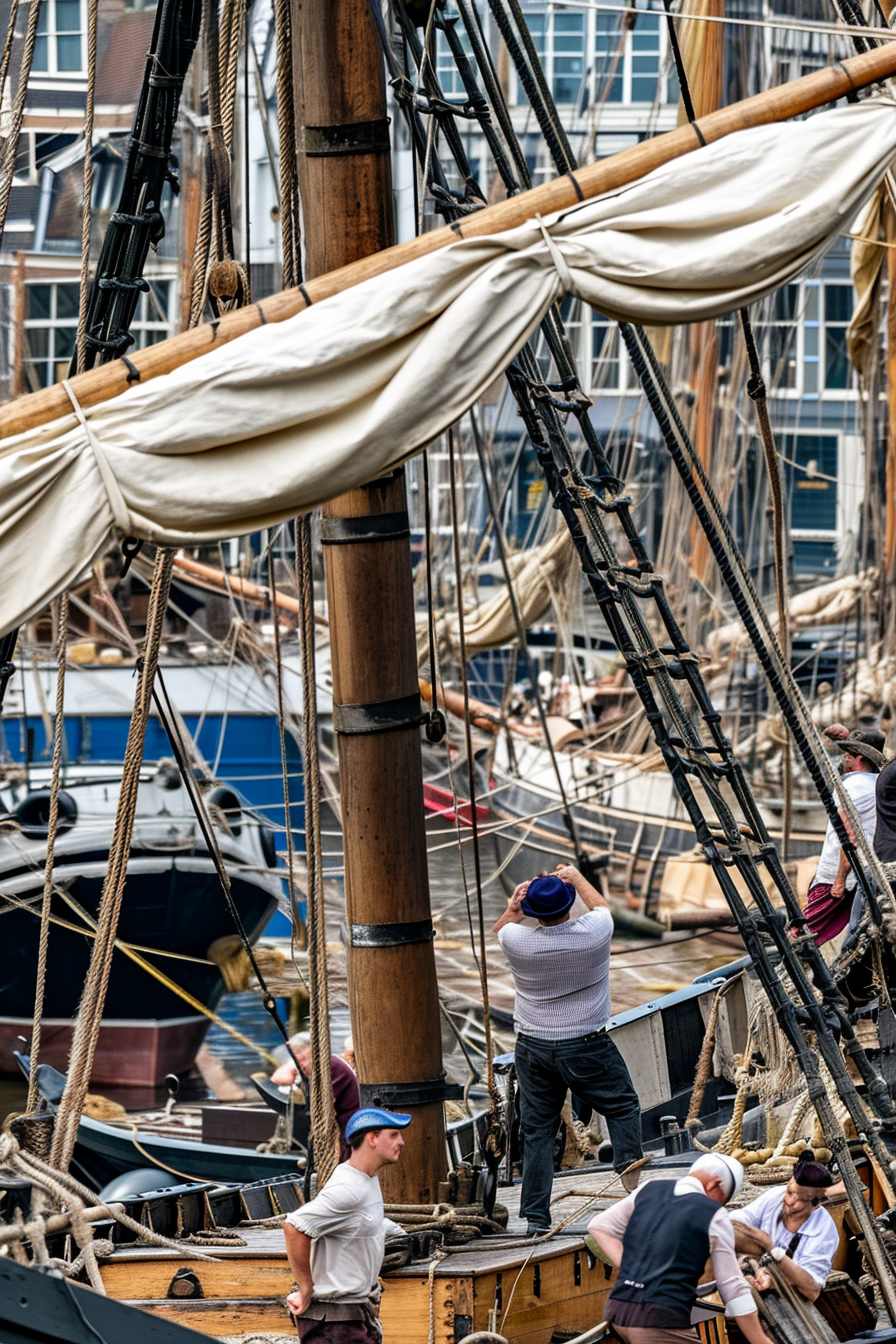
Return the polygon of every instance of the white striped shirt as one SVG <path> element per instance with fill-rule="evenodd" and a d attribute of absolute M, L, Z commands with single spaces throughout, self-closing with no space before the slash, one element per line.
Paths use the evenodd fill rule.
<path fill-rule="evenodd" d="M 514 1029 L 539 1039 L 555 1041 L 570 1039 L 587 1034 L 603 1025 L 610 1016 L 609 961 L 613 922 L 609 908 L 601 907 L 590 911 L 575 920 L 556 925 L 533 928 L 511 923 L 498 930 L 498 939 L 510 965 L 515 985 Z"/>

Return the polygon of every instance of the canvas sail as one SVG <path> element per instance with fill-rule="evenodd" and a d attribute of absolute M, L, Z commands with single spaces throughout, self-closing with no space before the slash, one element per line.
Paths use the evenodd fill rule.
<path fill-rule="evenodd" d="M 801 121 L 740 131 L 656 170 L 629 187 L 501 234 L 464 240 L 335 296 L 282 323 L 267 325 L 110 401 L 6 440 L 0 451 L 0 630 L 11 630 L 77 578 L 118 532 L 160 543 L 189 546 L 274 525 L 399 465 L 456 420 L 507 366 L 560 294 L 571 291 L 613 319 L 656 325 L 706 320 L 753 302 L 787 282 L 853 221 L 896 155 L 896 102 L 879 97 Z"/>

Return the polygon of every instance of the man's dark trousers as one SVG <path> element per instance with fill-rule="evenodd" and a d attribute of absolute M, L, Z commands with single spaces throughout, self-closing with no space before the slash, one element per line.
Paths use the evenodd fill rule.
<path fill-rule="evenodd" d="M 613 1149 L 615 1170 L 621 1171 L 642 1156 L 639 1100 L 619 1049 L 606 1032 L 593 1032 L 581 1037 L 560 1041 L 544 1041 L 521 1033 L 516 1037 L 515 1062 L 519 1086 L 523 1143 L 523 1171 L 520 1216 L 537 1226 L 547 1228 L 551 1224 L 550 1199 L 553 1176 L 553 1144 L 568 1089 L 606 1118 Z"/>

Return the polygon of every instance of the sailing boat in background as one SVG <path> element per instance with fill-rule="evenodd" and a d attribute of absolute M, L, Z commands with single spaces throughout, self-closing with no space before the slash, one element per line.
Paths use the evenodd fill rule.
<path fill-rule="evenodd" d="M 554 302 L 561 287 L 571 288 L 571 266 L 578 274 L 576 286 L 587 288 L 588 267 L 575 258 L 577 248 L 588 254 L 588 229 L 579 226 L 593 208 L 582 209 L 576 199 L 598 184 L 618 190 L 638 176 L 645 156 L 640 149 L 623 159 L 621 171 L 632 175 L 612 181 L 609 173 L 620 170 L 620 160 L 604 169 L 597 165 L 562 178 L 548 189 L 546 200 L 569 211 L 566 218 L 542 219 L 538 226 L 521 222 L 524 246 L 502 250 L 487 235 L 488 222 L 533 207 L 539 201 L 511 198 L 505 206 L 473 212 L 457 221 L 453 236 L 424 236 L 414 248 L 410 281 L 399 302 L 383 279 L 390 256 L 376 258 L 369 269 L 375 273 L 368 283 L 340 296 L 337 286 L 347 278 L 317 275 L 273 305 L 243 310 L 182 342 L 196 351 L 210 336 L 215 349 L 198 363 L 153 387 L 153 352 L 137 358 L 143 384 L 123 393 L 117 408 L 128 407 L 129 416 L 120 424 L 116 445 L 103 446 L 110 437 L 103 423 L 116 414 L 116 404 L 87 406 L 91 389 L 121 377 L 117 369 L 101 376 L 84 375 L 73 383 L 75 460 L 87 461 L 100 512 L 96 518 L 83 518 L 83 536 L 77 542 L 83 550 L 104 545 L 112 521 L 121 529 L 139 513 L 132 482 L 126 480 L 129 451 L 122 439 L 136 431 L 133 423 L 139 405 L 140 487 L 146 507 L 156 466 L 163 457 L 166 478 L 165 498 L 155 501 L 156 518 L 167 518 L 171 506 L 176 514 L 188 493 L 174 487 L 187 467 L 199 469 L 202 445 L 211 453 L 219 453 L 205 491 L 199 491 L 203 507 L 192 540 L 222 526 L 223 519 L 248 527 L 270 523 L 338 488 L 334 465 L 324 486 L 314 473 L 321 473 L 320 458 L 308 451 L 309 476 L 297 480 L 296 463 L 302 461 L 302 448 L 321 449 L 316 423 L 309 433 L 297 428 L 288 411 L 286 425 L 274 426 L 273 417 L 281 410 L 265 380 L 282 378 L 293 395 L 305 377 L 302 396 L 318 396 L 316 378 L 320 379 L 326 350 L 338 342 L 339 376 L 344 377 L 354 349 L 364 377 L 361 402 L 379 402 L 381 420 L 354 427 L 359 443 L 340 432 L 334 434 L 348 465 L 339 483 L 350 488 L 339 506 L 328 505 L 322 534 L 329 551 L 328 576 L 333 643 L 334 722 L 339 739 L 340 773 L 345 805 L 352 995 L 363 1094 L 370 1101 L 378 1097 L 414 1109 L 419 1139 L 400 1173 L 408 1188 L 396 1187 L 393 1196 L 406 1203 L 408 1196 L 429 1205 L 445 1170 L 444 1126 L 445 1077 L 440 1072 L 438 1005 L 430 944 L 433 932 L 426 899 L 425 849 L 422 843 L 422 773 L 420 768 L 417 660 L 412 618 L 412 587 L 407 563 L 407 518 L 403 507 L 401 460 L 441 425 L 444 429 L 501 366 L 500 349 L 491 354 L 478 349 L 467 331 L 467 343 L 447 370 L 438 360 L 427 381 L 409 377 L 404 396 L 370 391 L 378 360 L 390 361 L 387 325 L 403 317 L 411 329 L 399 336 L 406 357 L 426 325 L 435 319 L 414 309 L 414 304 L 437 305 L 440 287 L 466 297 L 450 269 L 478 252 L 490 267 L 486 285 L 487 304 L 472 327 L 477 336 L 506 341 L 505 354 L 518 349 L 519 359 L 511 374 L 541 465 L 568 527 L 608 627 L 625 653 L 634 682 L 708 856 L 737 919 L 764 985 L 801 1063 L 810 1073 L 814 1057 L 802 1036 L 802 1027 L 759 936 L 753 914 L 744 913 L 727 869 L 735 866 L 762 913 L 777 952 L 792 976 L 793 991 L 815 1030 L 819 1050 L 823 1053 L 844 1104 L 861 1124 L 857 1093 L 844 1068 L 838 1047 L 818 1006 L 814 991 L 786 935 L 771 916 L 758 873 L 767 870 L 788 902 L 788 917 L 800 920 L 797 906 L 746 784 L 718 728 L 696 661 L 685 644 L 636 530 L 630 526 L 629 502 L 615 487 L 618 485 L 599 443 L 589 443 L 599 475 L 585 480 L 571 452 L 568 436 L 558 431 L 550 444 L 543 429 L 553 427 L 566 415 L 577 414 L 584 434 L 588 408 L 576 401 L 574 386 L 545 384 L 530 350 L 523 348 L 535 314 L 545 320 L 553 358 L 561 360 L 565 354 Z M 355 116 L 369 113 L 361 122 L 339 121 L 328 99 L 349 92 L 323 80 L 322 39 L 332 35 L 326 23 L 326 6 L 319 7 L 316 25 L 302 26 L 302 67 L 305 75 L 302 123 L 306 130 L 304 199 L 315 199 L 315 180 L 381 199 L 387 159 L 377 49 L 369 33 L 372 91 L 361 86 L 371 103 L 351 107 Z M 892 136 L 879 108 L 867 105 L 790 127 L 780 138 L 807 137 L 822 158 L 829 152 L 845 174 L 855 174 L 861 181 L 880 175 L 892 154 Z M 869 53 L 842 73 L 836 70 L 796 90 L 808 100 L 789 107 L 807 110 L 815 98 L 830 98 L 835 93 L 896 69 L 893 53 Z M 255 442 L 247 456 L 253 474 L 239 475 L 233 499 L 226 496 L 228 472 L 224 469 L 229 450 L 237 451 L 234 428 L 235 397 L 258 412 L 247 417 L 265 443 Z M 580 1246 L 559 1242 L 543 1258 L 559 1262 L 568 1281 L 563 1308 L 573 1312 L 593 1309 L 579 1289 L 586 1270 L 580 1262 Z M 147 664 L 139 671 L 138 712 L 132 737 L 140 743 L 148 718 L 148 686 L 155 675 L 161 635 L 158 611 L 147 642 Z M 340 237 L 320 219 L 307 243 L 318 264 L 331 248 L 343 262 L 345 251 L 366 252 L 377 230 L 364 239 Z M 316 1080 L 320 1085 L 325 1075 L 321 1064 L 330 1054 L 326 1020 L 325 950 L 318 943 L 320 978 L 315 980 Z M 845 1140 L 839 1146 L 845 1179 L 872 1256 L 880 1245 Z M 700 136 L 688 125 L 680 135 L 664 139 L 658 151 L 674 146 L 682 155 L 704 137 L 711 141 L 723 126 L 736 125 L 745 109 L 701 121 Z M 239 325 L 249 325 L 284 306 L 307 308 L 293 323 L 272 324 L 222 349 Z M 811 237 L 804 236 L 784 259 L 779 258 L 786 274 L 839 223 L 825 217 Z M 284 475 L 258 484 L 258 450 L 285 447 L 288 462 Z M 77 1125 L 76 1073 L 57 1119 L 64 1162 L 73 1118 Z M 163 414 L 153 395 L 178 389 L 178 423 L 165 436 L 152 417 Z M 637 601 L 649 596 L 655 603 L 672 647 L 658 647 Z M 885 1101 L 875 1092 L 867 1061 L 845 1017 L 841 1025 L 871 1097 L 883 1109 Z M 152 576 L 156 605 L 165 602 L 174 558 L 161 549 Z M 728 801 L 722 797 L 722 775 L 750 823 L 756 851 L 743 842 Z M 620 561 L 597 509 L 602 505 L 630 549 L 635 566 Z M 396 983 L 414 986 L 414 1013 L 389 1011 Z M 62 546 L 41 557 L 42 576 L 34 574 L 35 591 L 56 565 L 73 563 Z M 311 574 L 304 574 L 303 652 L 307 659 L 309 615 L 314 646 Z M 694 719 L 699 714 L 712 737 L 704 744 L 680 698 L 675 681 L 687 682 Z M 824 1088 L 819 1088 L 815 1106 L 836 1138 L 843 1137 Z M 715 806 L 722 839 L 710 830 L 689 776 L 699 777 L 709 813 Z M 190 396 L 200 405 L 195 460 L 184 461 L 191 454 L 187 411 Z M 149 529 L 156 541 L 182 540 L 183 514 L 167 523 L 169 532 Z M 110 861 L 109 890 L 124 886 L 122 846 Z M 408 387 L 431 387 L 434 379 L 447 406 L 420 395 L 410 406 Z M 517 1270 L 518 1278 L 532 1257 L 528 1246 L 495 1271 Z M 672 172 L 655 174 L 644 190 L 657 210 L 657 184 L 669 184 Z M 496 294 L 510 294 L 523 311 L 497 312 Z M 718 556 L 719 519 L 703 519 L 708 538 Z M 640 362 L 644 379 L 655 391 L 662 381 L 648 360 Z M 894 1288 L 884 1257 L 878 1265 L 883 1291 L 892 1299 Z M 307 338 L 298 357 L 289 342 L 301 333 L 316 333 L 321 346 Z M 308 778 L 314 783 L 314 738 L 306 732 Z M 39 603 L 33 590 L 13 616 L 18 620 Z M 634 360 L 642 346 L 643 332 L 627 328 Z M 433 262 L 434 243 L 470 239 L 438 254 Z M 499 1128 L 495 1095 L 490 1095 L 491 1134 Z M 887 1162 L 878 1133 L 868 1133 L 880 1161 Z M 539 1302 L 534 1311 L 556 1311 L 551 1302 L 542 1302 L 534 1284 L 531 1296 Z M 315 405 L 297 416 L 320 421 L 324 408 Z M 767 142 L 763 142 L 757 161 L 769 177 Z M 323 928 L 319 908 L 312 923 L 312 936 L 321 939 Z M 464 1327 L 454 1311 L 449 1325 L 455 1340 Z M 347 144 L 359 162 L 338 166 Z M 344 214 L 326 193 L 320 194 L 344 225 Z M 303 676 L 307 725 L 309 696 L 314 681 Z M 695 988 L 689 999 L 699 1015 L 699 999 L 708 992 Z M 843 135 L 852 135 L 853 154 L 844 156 Z M 843 185 L 846 196 L 862 194 L 863 185 Z M 753 272 L 743 284 L 745 298 L 757 281 Z M 364 479 L 386 469 L 389 473 L 363 488 Z M 390 658 L 379 658 L 385 628 Z M 110 1280 L 129 1258 L 123 1255 L 110 1270 Z M 664 711 L 655 708 L 654 685 L 663 697 Z M 337 294 L 331 305 L 316 303 L 329 292 Z M 250 491 L 260 489 L 262 497 L 254 509 Z M 114 459 L 122 474 L 120 485 L 108 459 Z M 134 779 L 133 761 L 126 765 L 129 787 Z M 339 319 L 327 335 L 327 321 L 335 312 Z M 809 957 L 816 955 L 804 939 L 800 949 Z M 431 735 L 438 737 L 439 724 L 430 718 Z M 177 451 L 152 453 L 152 444 Z M 598 1267 L 588 1267 L 588 1288 Z M 640 640 L 633 651 L 629 628 Z M 162 362 L 170 356 L 164 349 L 155 353 Z M 539 1252 L 534 1266 L 541 1286 Z M 741 301 L 736 284 L 730 302 Z M 110 921 L 106 918 L 103 936 L 109 939 Z M 821 979 L 820 963 L 813 961 L 813 971 Z M 591 547 L 603 546 L 596 562 Z M 780 657 L 773 638 L 768 649 Z M 458 510 L 454 507 L 455 550 Z M 830 135 L 829 151 L 823 149 L 825 135 Z M 472 267 L 469 288 L 477 287 Z M 627 191 L 629 205 L 638 188 Z M 350 33 L 354 41 L 364 25 Z M 12 417 L 27 407 L 12 408 Z M 425 361 L 416 366 L 425 375 Z M 809 158 L 812 169 L 818 169 L 814 158 Z M 687 174 L 687 164 L 675 171 Z"/>

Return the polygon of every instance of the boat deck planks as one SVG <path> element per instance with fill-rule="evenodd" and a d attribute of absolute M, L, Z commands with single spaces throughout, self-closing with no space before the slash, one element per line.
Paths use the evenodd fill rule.
<path fill-rule="evenodd" d="M 604 1304 L 612 1282 L 611 1272 L 588 1253 L 581 1240 L 585 1225 L 596 1209 L 624 1196 L 625 1191 L 611 1168 L 564 1171 L 555 1178 L 552 1197 L 555 1222 L 572 1217 L 568 1229 L 545 1242 L 520 1244 L 518 1237 L 526 1225 L 519 1217 L 520 1184 L 502 1188 L 498 1195 L 509 1211 L 509 1238 L 479 1241 L 429 1262 L 417 1262 L 386 1276 L 382 1308 L 384 1344 L 418 1344 L 427 1336 L 432 1308 L 435 1344 L 450 1344 L 467 1333 L 488 1328 L 488 1314 L 498 1302 L 502 1331 L 513 1344 L 546 1344 L 560 1326 L 581 1331 L 602 1319 Z M 291 1326 L 283 1302 L 293 1283 L 279 1226 L 241 1227 L 246 1246 L 206 1247 L 215 1260 L 204 1261 L 160 1247 L 122 1246 L 100 1264 L 108 1295 L 196 1331 L 221 1338 L 259 1332 L 288 1332 Z M 680 1175 L 695 1157 L 692 1153 L 672 1158 L 657 1158 L 644 1170 L 644 1179 Z M 192 1270 L 204 1296 L 186 1299 L 169 1296 L 176 1273 L 182 1269 Z"/>

